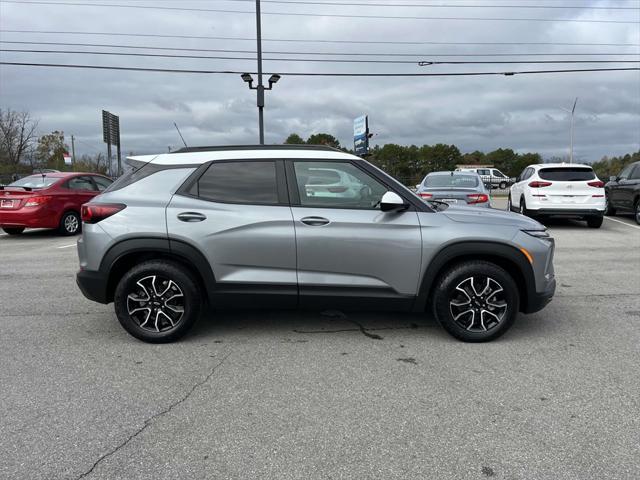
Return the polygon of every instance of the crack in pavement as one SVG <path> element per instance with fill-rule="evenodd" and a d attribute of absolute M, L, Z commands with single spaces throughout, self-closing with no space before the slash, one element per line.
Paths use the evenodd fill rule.
<path fill-rule="evenodd" d="M 213 367 L 207 376 L 202 380 L 193 385 L 191 389 L 184 395 L 176 401 L 170 404 L 168 407 L 145 420 L 142 426 L 117 446 L 97 459 L 90 468 L 77 477 L 76 480 L 84 478 L 92 473 L 96 467 L 106 459 L 112 456 L 127 445 L 153 423 L 154 420 L 170 412 L 177 406 L 186 401 L 195 391 L 199 387 L 205 384 L 215 373 L 218 369 L 226 360 L 229 357 L 230 353 L 223 357 L 221 361 Z"/>
<path fill-rule="evenodd" d="M 293 332 L 298 333 L 305 334 L 328 333 L 353 332 L 359 331 L 368 337 L 376 339 L 384 339 L 377 335 L 370 333 L 371 331 L 390 330 L 395 330 L 414 329 L 422 327 L 428 327 L 428 325 L 412 324 L 406 327 L 386 327 L 370 328 L 366 328 L 360 324 L 352 320 L 346 320 L 355 324 L 359 328 L 350 328 L 331 330 L 298 330 L 294 329 Z"/>

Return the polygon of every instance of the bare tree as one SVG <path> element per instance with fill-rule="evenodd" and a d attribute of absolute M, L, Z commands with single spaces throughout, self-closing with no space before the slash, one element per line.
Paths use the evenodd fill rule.
<path fill-rule="evenodd" d="M 36 130 L 38 122 L 30 117 L 29 112 L 20 112 L 9 109 L 6 110 L 0 109 L 0 163 L 4 163 L 16 167 L 21 160 L 36 138 Z"/>

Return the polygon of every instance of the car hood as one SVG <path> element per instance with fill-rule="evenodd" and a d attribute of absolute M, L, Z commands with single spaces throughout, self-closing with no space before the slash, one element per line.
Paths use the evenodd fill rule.
<path fill-rule="evenodd" d="M 529 230 L 542 230 L 546 228 L 535 220 L 517 213 L 489 208 L 482 209 L 478 208 L 463 206 L 451 206 L 442 213 L 453 221 L 464 223 L 478 223 L 488 225 L 511 225 L 520 229 Z"/>

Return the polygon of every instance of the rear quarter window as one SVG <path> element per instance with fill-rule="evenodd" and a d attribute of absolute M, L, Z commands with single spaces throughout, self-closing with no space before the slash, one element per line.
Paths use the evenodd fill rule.
<path fill-rule="evenodd" d="M 538 174 L 541 179 L 552 181 L 586 181 L 595 179 L 595 173 L 591 168 L 577 167 L 556 167 L 554 168 L 544 168 L 539 170 Z"/>

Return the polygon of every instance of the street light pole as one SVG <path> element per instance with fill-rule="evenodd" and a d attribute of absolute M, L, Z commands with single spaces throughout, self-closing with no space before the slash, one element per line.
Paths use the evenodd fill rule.
<path fill-rule="evenodd" d="M 262 56 L 261 33 L 261 21 L 260 0 L 256 0 L 256 26 L 257 48 L 257 74 L 258 78 L 257 91 L 257 101 L 259 120 L 259 144 L 264 146 L 264 120 L 263 116 L 264 102 L 264 88 L 262 80 Z"/>

